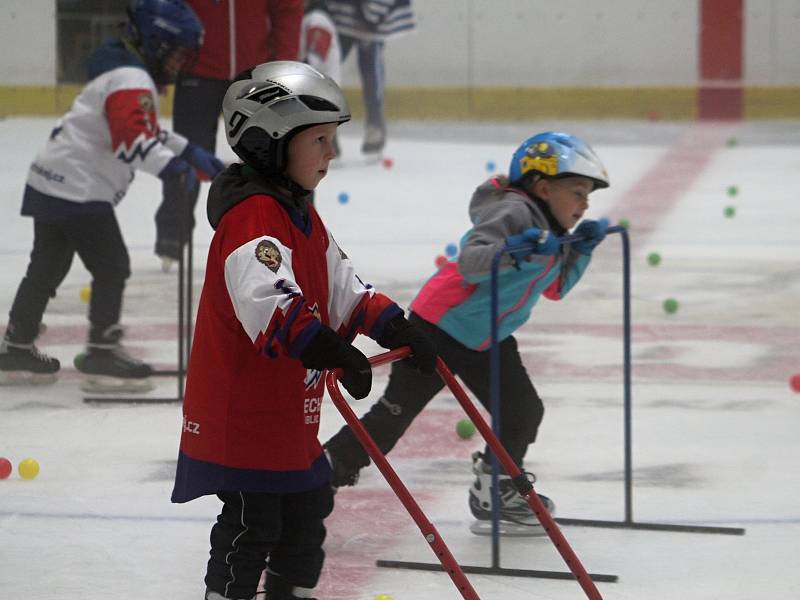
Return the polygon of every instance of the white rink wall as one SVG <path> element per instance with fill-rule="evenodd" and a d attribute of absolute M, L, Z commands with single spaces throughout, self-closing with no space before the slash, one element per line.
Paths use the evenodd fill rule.
<path fill-rule="evenodd" d="M 0 4 L 0 85 L 35 85 L 50 86 L 55 85 L 57 79 L 56 66 L 56 0 L 3 0 Z"/>
<path fill-rule="evenodd" d="M 528 0 L 417 0 L 414 5 L 419 27 L 407 37 L 390 40 L 387 49 L 387 78 L 389 86 L 520 87 L 595 86 L 689 86 L 697 84 L 699 0 L 617 0 L 605 3 L 565 0 L 553 4 Z M 0 5 L 0 85 L 56 85 L 56 0 L 4 0 Z M 788 86 L 800 84 L 800 2 L 796 0 L 764 0 L 745 2 L 744 85 Z M 358 80 L 353 59 L 345 68 L 345 85 L 355 85 Z"/>

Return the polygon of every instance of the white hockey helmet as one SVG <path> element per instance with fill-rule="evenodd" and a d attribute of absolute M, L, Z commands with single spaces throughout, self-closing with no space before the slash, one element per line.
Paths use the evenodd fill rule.
<path fill-rule="evenodd" d="M 348 104 L 339 86 L 331 79 L 305 63 L 290 61 L 275 61 L 256 66 L 242 78 L 231 85 L 224 96 L 222 108 L 227 141 L 235 152 L 246 164 L 259 171 L 272 174 L 281 174 L 286 167 L 288 144 L 294 135 L 311 126 L 327 123 L 341 124 L 350 120 L 351 116 Z"/>

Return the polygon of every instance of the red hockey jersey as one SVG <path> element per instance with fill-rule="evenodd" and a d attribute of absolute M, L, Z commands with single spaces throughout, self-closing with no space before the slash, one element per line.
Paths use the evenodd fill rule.
<path fill-rule="evenodd" d="M 222 490 L 283 493 L 308 490 L 326 483 L 331 471 L 317 438 L 324 386 L 321 372 L 305 368 L 298 358 L 323 322 L 350 340 L 358 332 L 379 339 L 385 323 L 403 311 L 389 299 L 363 284 L 312 206 L 282 197 L 267 181 L 239 164 L 216 177 L 209 195 L 209 212 L 213 227 L 221 214 L 209 251 L 189 365 L 183 411 L 183 426 L 173 502 L 183 502 Z"/>

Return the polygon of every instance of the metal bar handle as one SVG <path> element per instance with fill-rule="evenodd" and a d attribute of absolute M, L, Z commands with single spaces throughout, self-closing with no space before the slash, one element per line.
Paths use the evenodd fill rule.
<path fill-rule="evenodd" d="M 419 506 L 344 398 L 338 386 L 338 380 L 341 370 L 329 371 L 326 377 L 326 386 L 335 405 L 351 429 L 413 519 L 436 556 L 465 600 L 480 600 L 479 596 L 468 580 L 434 525 L 429 521 Z M 406 347 L 382 354 L 370 359 L 370 363 L 375 366 L 410 356 L 410 350 Z"/>
<path fill-rule="evenodd" d="M 594 583 L 552 517 L 544 506 L 532 485 L 528 483 L 527 493 L 519 492 L 526 500 L 556 548 L 590 600 L 603 600 Z M 484 419 L 442 359 L 437 358 L 437 370 L 468 416 L 472 421 L 501 464 L 505 472 L 516 482 L 527 479 L 497 438 L 492 429 Z"/>

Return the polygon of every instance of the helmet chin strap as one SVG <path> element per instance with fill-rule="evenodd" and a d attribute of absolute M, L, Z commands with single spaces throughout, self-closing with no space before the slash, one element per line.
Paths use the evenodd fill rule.
<path fill-rule="evenodd" d="M 133 38 L 128 35 L 124 35 L 121 39 L 126 49 L 137 57 L 145 66 L 148 72 L 158 86 L 164 86 L 173 83 L 174 77 L 167 76 L 163 71 L 161 62 L 155 59 L 147 57 Z M 162 89 L 159 87 L 159 93 L 162 93 Z"/>
<path fill-rule="evenodd" d="M 285 173 L 278 174 L 279 181 L 282 185 L 284 184 L 287 189 L 291 194 L 293 198 L 297 199 L 308 196 L 314 191 L 308 190 L 304 188 L 292 179 Z"/>
<path fill-rule="evenodd" d="M 271 168 L 262 166 L 259 168 L 249 163 L 250 168 L 271 180 L 290 194 L 291 198 L 295 200 L 299 200 L 312 194 L 313 190 L 306 189 L 296 182 L 283 171 L 278 171 Z"/>
<path fill-rule="evenodd" d="M 121 37 L 123 43 L 127 50 L 136 56 L 140 60 L 144 63 L 146 63 L 146 59 L 141 50 L 133 38 L 128 34 L 126 34 Z"/>

